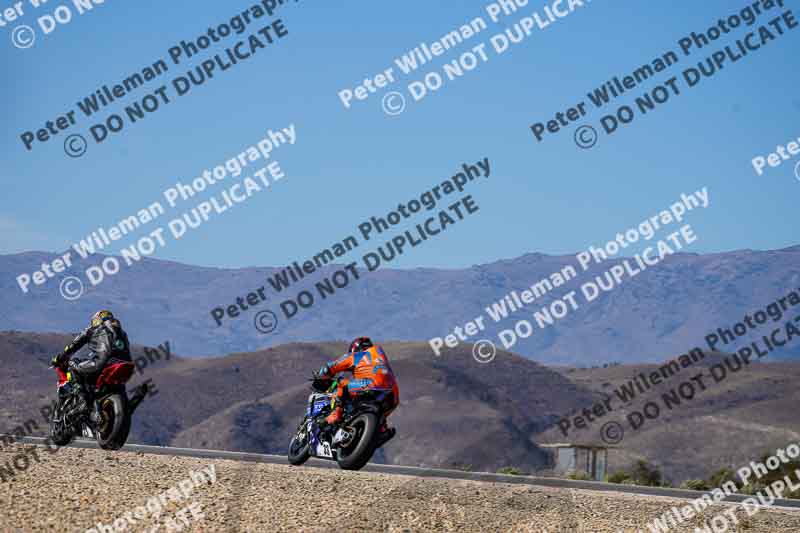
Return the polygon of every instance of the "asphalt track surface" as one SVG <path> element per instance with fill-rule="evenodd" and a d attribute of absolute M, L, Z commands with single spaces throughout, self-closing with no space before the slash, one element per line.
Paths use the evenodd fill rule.
<path fill-rule="evenodd" d="M 361 471 L 395 475 L 405 475 L 419 477 L 427 477 L 495 483 L 499 482 L 570 489 L 577 489 L 669 497 L 686 500 L 691 500 L 701 497 L 705 492 L 680 489 L 617 484 L 593 481 L 585 481 L 554 478 L 463 471 L 370 463 Z M 128 444 L 119 451 L 135 452 L 172 456 L 230 460 L 246 462 L 289 465 L 287 458 L 283 456 L 252 453 Z M 328 468 L 339 469 L 335 462 L 312 458 L 300 468 Z M 800 500 L 788 499 L 777 499 L 771 507 L 792 510 L 800 510 Z M 100 449 L 95 440 L 77 439 L 68 447 L 87 449 Z M 23 443 L 44 446 L 46 438 L 32 437 L 24 437 L 15 441 Z M 740 503 L 751 496 L 735 494 L 726 497 L 723 501 L 731 503 Z"/>

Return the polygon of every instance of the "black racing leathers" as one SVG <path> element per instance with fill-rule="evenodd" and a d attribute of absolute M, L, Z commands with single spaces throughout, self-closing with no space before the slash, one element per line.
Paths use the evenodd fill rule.
<path fill-rule="evenodd" d="M 73 370 L 83 377 L 99 373 L 112 358 L 124 361 L 131 361 L 129 339 L 118 321 L 113 319 L 105 321 L 98 326 L 89 326 L 84 330 L 64 349 L 63 356 L 67 359 L 84 346 L 88 344 L 90 353 L 87 359 L 73 366 Z"/>

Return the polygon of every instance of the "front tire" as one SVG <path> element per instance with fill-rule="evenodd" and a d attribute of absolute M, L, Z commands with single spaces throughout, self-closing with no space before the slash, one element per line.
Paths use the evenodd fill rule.
<path fill-rule="evenodd" d="M 66 427 L 65 423 L 63 423 L 63 411 L 60 405 L 58 405 L 50 420 L 49 431 L 50 441 L 55 445 L 61 447 L 69 444 L 73 441 L 74 436 Z M 62 422 L 56 421 L 61 418 Z"/>
<path fill-rule="evenodd" d="M 347 470 L 358 470 L 364 467 L 372 457 L 375 449 L 375 437 L 378 426 L 378 417 L 372 413 L 362 413 L 353 419 L 347 426 L 355 430 L 356 434 L 353 441 L 349 446 L 339 449 L 337 456 L 337 462 L 342 469 Z"/>
<path fill-rule="evenodd" d="M 131 426 L 131 418 L 127 412 L 124 400 L 119 394 L 114 394 L 102 399 L 99 409 L 100 411 L 100 419 L 96 431 L 96 439 L 100 447 L 105 450 L 117 450 L 123 447 L 128 437 Z"/>
<path fill-rule="evenodd" d="M 304 421 L 303 429 L 300 429 L 295 435 L 290 442 L 287 456 L 290 463 L 295 466 L 299 466 L 305 463 L 310 457 L 310 445 L 308 441 L 308 432 L 305 426 L 305 421 Z M 301 435 L 305 435 L 305 438 L 301 438 Z"/>

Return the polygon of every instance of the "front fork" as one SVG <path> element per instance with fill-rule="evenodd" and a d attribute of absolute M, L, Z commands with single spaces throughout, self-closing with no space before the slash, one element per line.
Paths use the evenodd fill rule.
<path fill-rule="evenodd" d="M 295 434 L 295 438 L 300 441 L 310 443 L 310 437 L 312 433 L 313 424 L 311 420 L 306 416 L 300 423 L 297 428 Z"/>
<path fill-rule="evenodd" d="M 50 417 L 50 427 L 49 429 L 51 436 L 60 435 L 76 435 L 76 430 L 67 422 L 67 415 L 65 412 L 64 405 L 66 398 L 59 395 L 56 402 L 52 413 Z"/>

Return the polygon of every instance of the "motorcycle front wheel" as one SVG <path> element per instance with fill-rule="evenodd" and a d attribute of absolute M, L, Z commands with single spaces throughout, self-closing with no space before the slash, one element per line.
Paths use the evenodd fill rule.
<path fill-rule="evenodd" d="M 362 413 L 347 424 L 347 430 L 355 433 L 346 446 L 339 449 L 337 456 L 337 462 L 342 469 L 347 470 L 358 470 L 364 467 L 372 457 L 375 449 L 375 437 L 378 425 L 378 417 L 372 413 Z"/>
<path fill-rule="evenodd" d="M 307 431 L 305 428 L 301 428 L 294 436 L 289 445 L 288 454 L 287 454 L 290 464 L 297 466 L 304 464 L 310 458 L 310 448 Z M 302 438 L 301 435 L 305 435 Z"/>
<path fill-rule="evenodd" d="M 74 439 L 74 435 L 69 430 L 64 422 L 63 409 L 61 405 L 58 405 L 50 419 L 49 430 L 50 441 L 57 446 L 66 446 Z"/>

